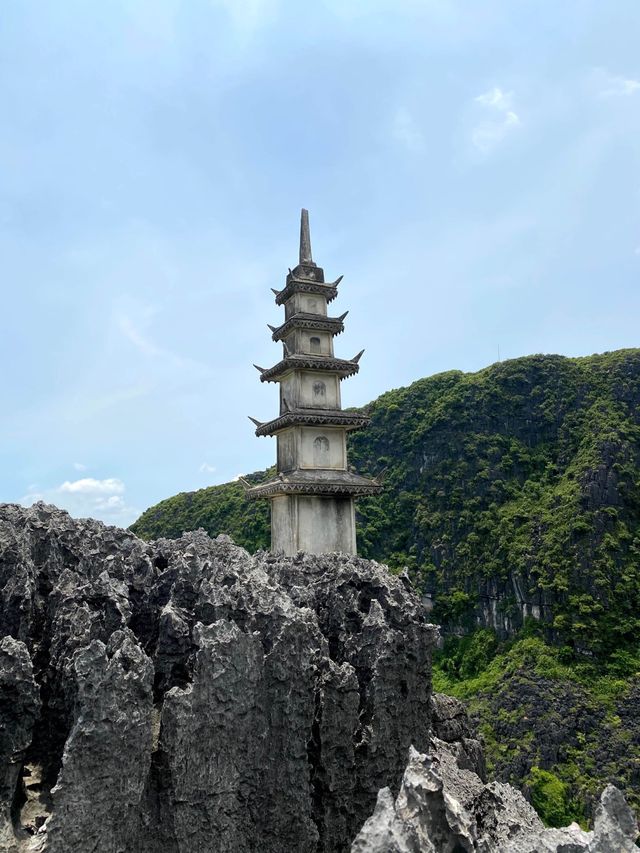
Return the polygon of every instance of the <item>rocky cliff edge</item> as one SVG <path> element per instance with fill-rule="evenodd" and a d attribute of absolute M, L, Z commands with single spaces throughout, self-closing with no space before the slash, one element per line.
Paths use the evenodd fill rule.
<path fill-rule="evenodd" d="M 406 584 L 375 562 L 341 556 L 282 558 L 260 552 L 253 557 L 224 537 L 213 540 L 201 532 L 147 544 L 130 533 L 90 520 L 75 520 L 53 507 L 37 504 L 33 508 L 0 505 L 0 850 L 60 853 L 181 853 L 253 851 L 345 851 L 374 805 L 379 787 L 398 787 L 409 744 L 425 749 L 428 742 L 431 651 L 437 634 Z"/>

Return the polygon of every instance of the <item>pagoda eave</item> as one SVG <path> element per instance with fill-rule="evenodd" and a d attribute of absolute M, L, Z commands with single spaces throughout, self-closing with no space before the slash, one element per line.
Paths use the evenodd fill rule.
<path fill-rule="evenodd" d="M 346 360 L 319 356 L 315 357 L 294 355 L 285 358 L 271 368 L 262 370 L 260 378 L 261 382 L 277 382 L 285 375 L 293 370 L 326 371 L 336 374 L 342 379 L 355 375 L 359 370 L 359 364 L 354 360 Z"/>
<path fill-rule="evenodd" d="M 299 312 L 291 317 L 273 332 L 272 339 L 276 341 L 280 340 L 295 329 L 307 329 L 315 331 L 326 331 L 334 335 L 338 335 L 344 331 L 344 323 L 340 318 L 320 317 L 318 315 Z"/>
<path fill-rule="evenodd" d="M 369 417 L 358 412 L 347 412 L 340 410 L 333 411 L 317 409 L 308 409 L 287 412 L 272 420 L 259 425 L 255 432 L 256 436 L 271 436 L 286 428 L 293 426 L 338 426 L 345 427 L 348 432 L 364 428 L 370 421 Z"/>
<path fill-rule="evenodd" d="M 277 305 L 282 305 L 291 297 L 296 293 L 307 293 L 325 296 L 328 303 L 335 299 L 338 294 L 338 289 L 336 284 L 327 284 L 320 282 L 308 280 L 294 279 L 289 279 L 284 289 L 276 293 L 275 301 Z"/>
<path fill-rule="evenodd" d="M 341 471 L 321 470 L 298 470 L 283 474 L 276 478 L 247 490 L 246 494 L 249 499 L 256 499 L 280 495 L 340 496 L 351 497 L 360 497 L 376 495 L 382 490 L 382 485 L 376 481 L 350 472 Z"/>

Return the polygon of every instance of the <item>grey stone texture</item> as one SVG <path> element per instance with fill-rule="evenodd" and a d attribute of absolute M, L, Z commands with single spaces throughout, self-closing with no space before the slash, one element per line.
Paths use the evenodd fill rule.
<path fill-rule="evenodd" d="M 173 541 L 144 542 L 129 533 L 91 520 L 74 520 L 56 508 L 37 503 L 32 509 L 0 504 L 0 660 L 1 850 L 63 853 L 276 853 L 345 852 L 374 805 L 379 787 L 399 785 L 409 744 L 425 749 L 428 745 L 431 652 L 437 636 L 417 598 L 380 564 L 344 555 L 282 557 L 261 552 L 253 557 L 223 536 L 213 540 L 200 531 Z"/>
<path fill-rule="evenodd" d="M 27 750 L 32 740 L 34 726 L 40 711 L 39 691 L 33 676 L 32 662 L 27 648 L 24 643 L 9 636 L 4 636 L 0 643 L 0 849 L 9 851 L 16 849 L 17 840 L 13 830 L 14 802 L 16 794 L 23 796 L 22 772 Z"/>
<path fill-rule="evenodd" d="M 431 655 L 437 633 L 404 577 L 395 578 L 377 563 L 344 555 L 282 557 L 270 553 L 251 556 L 222 535 L 214 541 L 200 531 L 173 541 L 144 542 L 129 533 L 91 520 L 75 520 L 53 507 L 37 504 L 32 509 L 0 504 L 0 852 L 13 853 L 301 853 L 468 851 L 513 853 L 630 851 L 638 828 L 621 792 L 607 786 L 596 809 L 594 831 L 545 829 L 522 795 L 508 784 L 483 782 L 484 765 L 478 740 L 461 703 L 430 691 Z"/>
<path fill-rule="evenodd" d="M 457 763 L 461 768 L 473 771 L 480 777 L 482 781 L 486 781 L 486 764 L 482 747 L 464 706 L 459 700 L 444 694 L 433 693 L 431 697 L 431 731 L 434 736 L 451 745 L 455 751 Z"/>
<path fill-rule="evenodd" d="M 638 835 L 638 825 L 621 792 L 611 784 L 605 788 L 596 811 L 594 829 L 587 833 L 576 824 L 560 829 L 545 828 L 536 813 L 519 791 L 509 785 L 497 782 L 483 783 L 479 776 L 460 763 L 457 751 L 453 746 L 432 736 L 428 754 L 421 754 L 411 746 L 399 794 L 395 800 L 389 788 L 380 789 L 375 809 L 352 844 L 351 853 L 505 853 L 631 853 L 637 849 L 634 842 Z"/>

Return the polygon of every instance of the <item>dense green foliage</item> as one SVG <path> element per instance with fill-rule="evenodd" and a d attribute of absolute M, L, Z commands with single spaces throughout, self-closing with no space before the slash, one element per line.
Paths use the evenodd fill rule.
<path fill-rule="evenodd" d="M 526 598 L 544 606 L 542 615 L 564 642 L 598 652 L 617 648 L 620 642 L 633 641 L 640 627 L 640 350 L 629 350 L 581 359 L 535 356 L 498 364 L 476 374 L 446 373 L 382 396 L 370 407 L 372 422 L 368 430 L 354 437 L 351 456 L 357 466 L 388 465 L 388 488 L 381 497 L 360 505 L 362 552 L 409 565 L 425 587 L 434 593 L 439 620 L 461 622 L 484 599 L 499 598 L 499 614 L 507 620 L 520 622 L 513 577 Z"/>
<path fill-rule="evenodd" d="M 493 631 L 485 628 L 464 637 L 449 637 L 434 663 L 434 689 L 463 699 L 482 732 L 490 774 L 524 787 L 548 825 L 565 825 L 574 820 L 586 825 L 597 796 L 609 781 L 623 788 L 630 802 L 640 811 L 640 651 L 620 650 L 606 659 L 578 659 L 570 648 L 548 645 L 540 635 L 540 626 L 530 620 L 516 637 L 500 642 Z"/>
<path fill-rule="evenodd" d="M 252 551 L 268 548 L 269 542 L 269 528 L 268 505 L 266 501 L 247 501 L 244 488 L 239 480 L 193 492 L 181 493 L 163 501 L 144 512 L 130 530 L 146 539 L 169 538 L 179 538 L 183 532 L 202 528 L 214 537 L 221 533 L 230 534 L 236 543 Z M 246 479 L 251 482 L 258 482 L 264 475 L 249 475 Z"/>
<path fill-rule="evenodd" d="M 369 428 L 349 438 L 350 461 L 364 474 L 384 474 L 385 489 L 380 496 L 358 502 L 359 552 L 397 568 L 408 566 L 417 587 L 433 597 L 435 618 L 450 635 L 434 669 L 435 689 L 466 699 L 481 728 L 492 773 L 523 786 L 550 825 L 588 818 L 595 797 L 607 781 L 616 781 L 639 808 L 640 764 L 640 540 L 640 349 L 574 359 L 557 356 L 533 356 L 496 364 L 477 373 L 447 372 L 385 394 L 365 408 L 372 418 Z M 146 511 L 131 529 L 146 538 L 173 537 L 201 526 L 213 536 L 224 531 L 250 550 L 266 547 L 269 541 L 267 502 L 247 502 L 240 484 L 232 483 L 173 497 Z"/>
<path fill-rule="evenodd" d="M 524 599 L 530 614 L 536 606 L 552 640 L 586 651 L 604 654 L 634 642 L 640 629 L 640 350 L 624 350 L 585 358 L 533 356 L 500 363 L 472 375 L 454 371 L 423 379 L 405 388 L 386 393 L 367 407 L 371 426 L 350 438 L 350 458 L 357 470 L 374 475 L 384 470 L 386 489 L 380 496 L 358 502 L 359 551 L 363 556 L 383 560 L 393 567 L 408 566 L 419 586 L 435 597 L 435 618 L 446 626 L 486 623 L 492 608 L 492 625 L 508 635 L 522 627 Z M 268 543 L 266 503 L 244 502 L 240 484 L 234 483 L 173 497 L 146 511 L 131 529 L 144 537 L 179 536 L 182 531 L 202 527 L 213 535 L 224 531 L 251 550 Z"/>
<path fill-rule="evenodd" d="M 568 785 L 551 772 L 533 766 L 527 780 L 530 790 L 531 802 L 547 825 L 554 827 L 568 826 L 575 818 L 568 794 Z"/>

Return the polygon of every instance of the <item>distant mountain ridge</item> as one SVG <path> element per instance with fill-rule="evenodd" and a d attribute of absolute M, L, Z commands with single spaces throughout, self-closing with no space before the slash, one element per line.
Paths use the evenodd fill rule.
<path fill-rule="evenodd" d="M 590 653 L 606 652 L 635 639 L 640 623 L 640 349 L 628 349 L 582 358 L 536 355 L 498 363 L 472 374 L 451 370 L 386 393 L 363 409 L 372 417 L 370 427 L 350 437 L 350 456 L 359 471 L 374 474 L 386 468 L 384 494 L 358 502 L 359 553 L 398 568 L 407 564 L 416 584 L 433 599 L 436 619 L 451 628 L 490 627 L 501 636 L 514 635 L 530 616 L 541 621 L 551 639 Z M 242 484 L 231 483 L 171 497 L 146 511 L 130 529 L 145 538 L 175 537 L 201 526 L 211 534 L 227 533 L 251 551 L 268 545 L 267 504 L 245 502 Z M 266 474 L 251 475 L 256 483 Z"/>
<path fill-rule="evenodd" d="M 612 782 L 625 790 L 640 813 L 640 505 L 640 348 L 581 358 L 537 355 L 499 363 L 471 375 L 452 370 L 386 393 L 364 408 L 371 417 L 370 427 L 350 437 L 350 458 L 362 473 L 376 474 L 386 468 L 384 493 L 358 502 L 359 552 L 398 569 L 407 565 L 416 586 L 433 605 L 432 620 L 441 624 L 447 639 L 434 664 L 436 689 L 465 700 L 482 733 L 489 769 L 498 779 L 524 787 L 549 824 L 559 826 L 576 819 L 587 825 L 601 787 Z M 241 484 L 231 483 L 169 498 L 144 513 L 132 529 L 144 538 L 175 537 L 201 526 L 213 535 L 224 531 L 251 551 L 269 545 L 267 502 L 247 502 Z M 266 471 L 247 478 L 258 482 Z"/>

